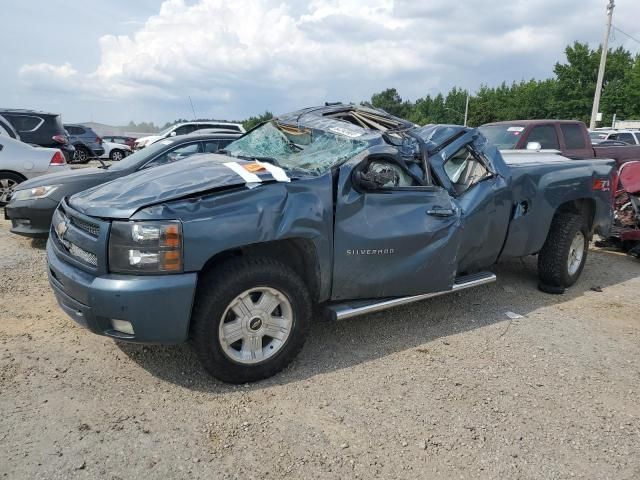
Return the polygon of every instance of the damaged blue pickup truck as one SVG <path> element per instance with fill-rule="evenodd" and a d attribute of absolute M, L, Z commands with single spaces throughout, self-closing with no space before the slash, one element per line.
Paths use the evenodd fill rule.
<path fill-rule="evenodd" d="M 237 383 L 270 377 L 290 363 L 303 346 L 313 317 L 342 319 L 492 282 L 497 277 L 488 270 L 500 260 L 537 254 L 540 289 L 560 294 L 577 280 L 586 262 L 589 241 L 595 231 L 606 236 L 611 220 L 611 197 L 616 179 L 614 160 L 572 160 L 550 153 L 518 152 L 502 154 L 475 129 L 448 125 L 417 126 L 378 110 L 356 105 L 330 104 L 280 116 L 254 129 L 217 154 L 195 155 L 178 163 L 136 173 L 64 199 L 54 214 L 47 250 L 50 282 L 61 307 L 77 322 L 97 334 L 124 341 L 151 343 L 178 343 L 191 339 L 204 368 L 220 380 Z"/>

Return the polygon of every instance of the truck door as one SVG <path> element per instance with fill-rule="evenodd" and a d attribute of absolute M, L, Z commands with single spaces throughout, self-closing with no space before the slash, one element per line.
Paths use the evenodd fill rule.
<path fill-rule="evenodd" d="M 371 157 L 365 159 L 355 168 L 350 164 L 342 165 L 339 171 L 335 216 L 333 281 L 332 300 L 394 297 L 448 290 L 452 287 L 457 269 L 458 234 L 460 215 L 458 208 L 447 191 L 440 187 L 393 186 L 376 189 L 363 188 L 356 179 L 355 173 L 367 167 L 372 161 Z M 376 163 L 385 160 L 377 158 Z"/>
<path fill-rule="evenodd" d="M 513 206 L 512 193 L 508 187 L 508 179 L 510 172 L 499 153 L 494 147 L 486 143 L 483 138 L 476 138 L 468 134 L 451 144 L 431 159 L 431 164 L 442 185 L 449 191 L 460 211 L 460 237 L 457 255 L 458 276 L 485 270 L 496 262 L 505 240 L 513 208 L 519 208 L 521 216 L 527 214 L 527 203 L 525 199 L 520 206 Z"/>

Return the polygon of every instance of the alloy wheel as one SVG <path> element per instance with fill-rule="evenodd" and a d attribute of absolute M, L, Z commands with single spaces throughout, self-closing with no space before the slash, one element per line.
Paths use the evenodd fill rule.
<path fill-rule="evenodd" d="M 0 205 L 4 205 L 4 204 L 8 203 L 15 188 L 18 184 L 18 182 L 12 179 L 6 178 L 0 178 Z"/>
<path fill-rule="evenodd" d="M 582 262 L 585 250 L 585 241 L 583 233 L 580 231 L 578 231 L 571 244 L 569 249 L 569 253 L 567 263 L 568 274 L 574 276 L 579 269 Z"/>
<path fill-rule="evenodd" d="M 268 287 L 257 287 L 243 292 L 234 299 L 227 307 L 219 324 L 219 337 L 222 350 L 233 361 L 241 364 L 248 365 L 263 362 L 278 353 L 285 344 L 291 332 L 293 325 L 293 311 L 290 301 L 281 291 Z"/>

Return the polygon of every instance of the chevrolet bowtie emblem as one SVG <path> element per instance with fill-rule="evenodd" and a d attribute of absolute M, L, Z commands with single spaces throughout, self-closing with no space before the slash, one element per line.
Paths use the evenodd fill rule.
<path fill-rule="evenodd" d="M 56 225 L 55 230 L 58 236 L 58 237 L 62 239 L 68 228 L 68 223 L 65 221 L 61 221 Z"/>

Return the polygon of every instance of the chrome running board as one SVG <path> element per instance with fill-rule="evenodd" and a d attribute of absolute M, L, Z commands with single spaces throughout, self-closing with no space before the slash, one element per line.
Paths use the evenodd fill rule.
<path fill-rule="evenodd" d="M 451 290 L 442 291 L 411 296 L 369 300 L 356 300 L 345 303 L 335 304 L 326 306 L 327 312 L 331 320 L 343 320 L 357 316 L 381 311 L 390 308 L 415 302 L 482 285 L 496 281 L 496 275 L 490 272 L 481 272 L 479 273 L 457 278 L 454 283 Z"/>

